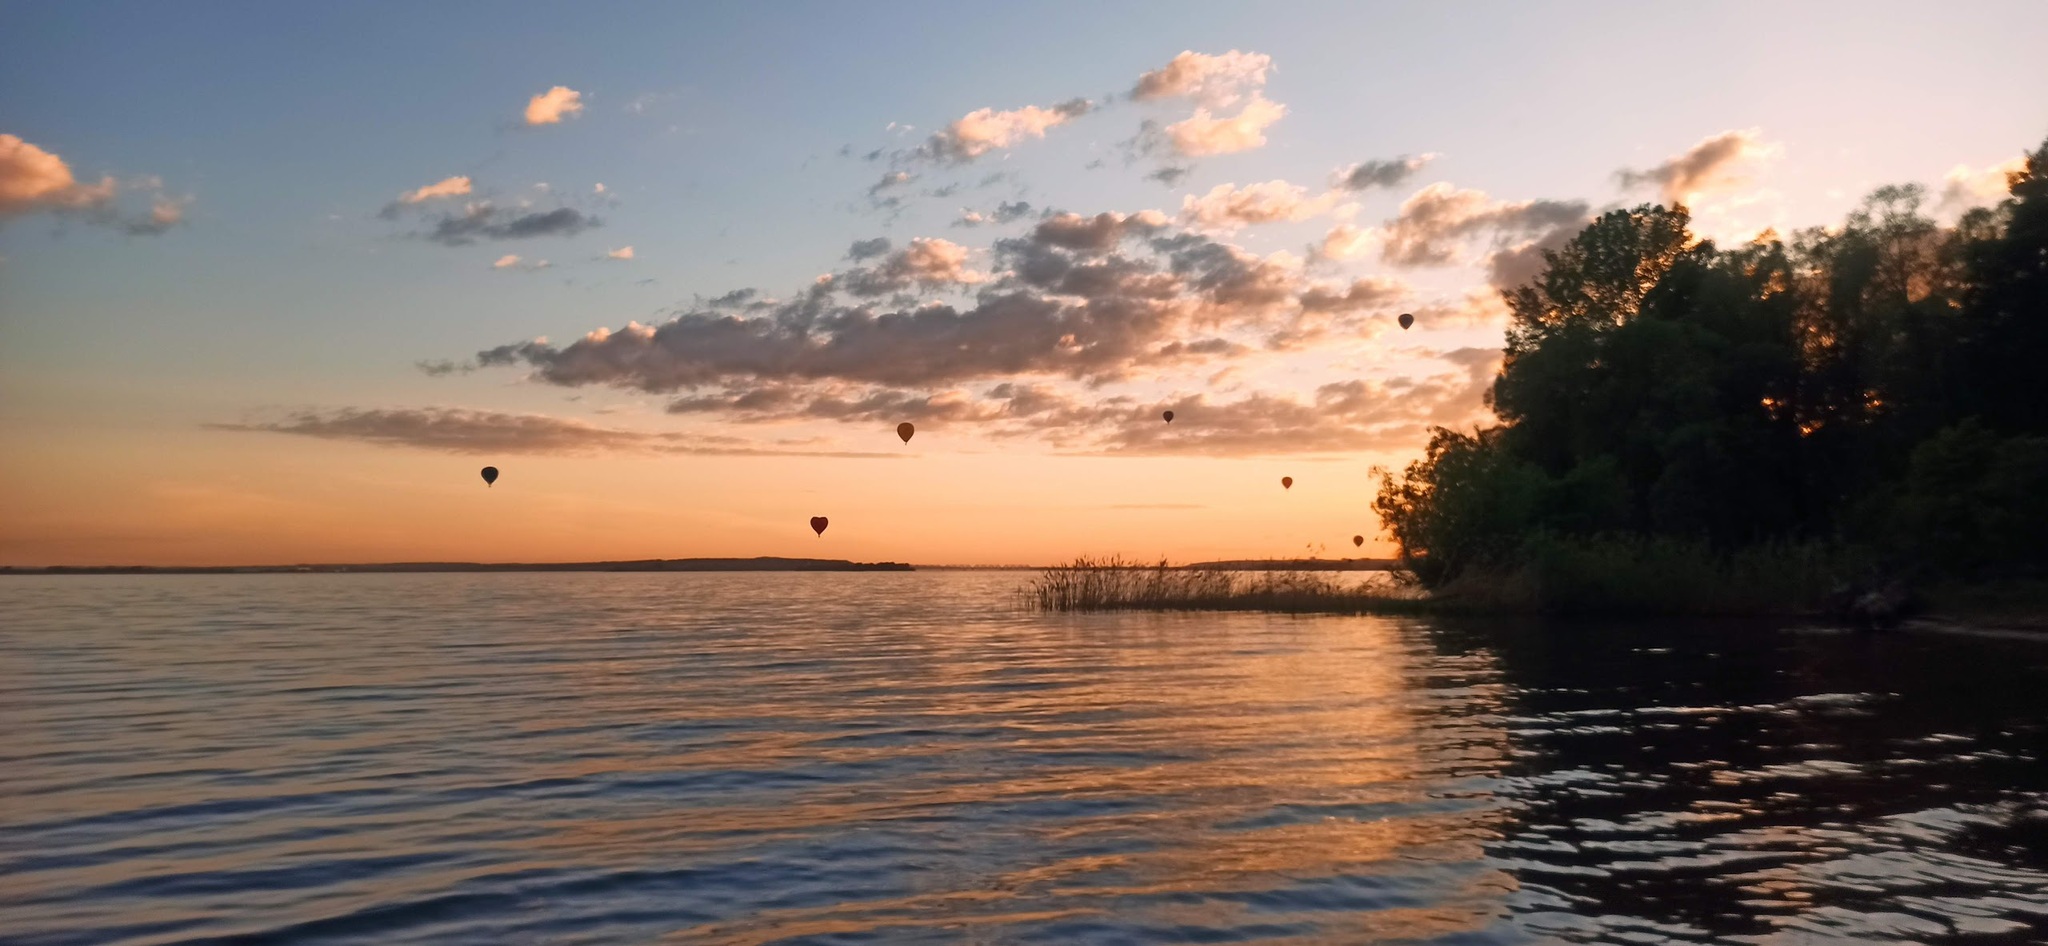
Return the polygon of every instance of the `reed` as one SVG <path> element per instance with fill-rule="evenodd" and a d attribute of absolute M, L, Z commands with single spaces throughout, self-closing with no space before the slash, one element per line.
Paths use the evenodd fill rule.
<path fill-rule="evenodd" d="M 1148 564 L 1113 556 L 1104 558 L 1081 557 L 1046 570 L 1019 590 L 1026 605 L 1037 610 L 1057 612 L 1156 610 L 1268 611 L 1286 613 L 1403 613 L 1424 610 L 1428 603 L 1406 586 L 1353 584 L 1320 572 L 1293 570 L 1239 572 L 1177 568 L 1164 560 Z"/>

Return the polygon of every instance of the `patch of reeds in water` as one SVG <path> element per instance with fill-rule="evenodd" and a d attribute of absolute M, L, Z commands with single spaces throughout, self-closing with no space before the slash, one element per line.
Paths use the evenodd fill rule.
<path fill-rule="evenodd" d="M 1061 612 L 1129 610 L 1223 610 L 1321 613 L 1407 612 L 1421 609 L 1425 602 L 1406 588 L 1395 584 L 1354 584 L 1321 572 L 1294 570 L 1243 572 L 1183 569 L 1163 560 L 1149 565 L 1115 556 L 1104 558 L 1081 557 L 1047 569 L 1019 590 L 1026 605 L 1038 610 Z"/>

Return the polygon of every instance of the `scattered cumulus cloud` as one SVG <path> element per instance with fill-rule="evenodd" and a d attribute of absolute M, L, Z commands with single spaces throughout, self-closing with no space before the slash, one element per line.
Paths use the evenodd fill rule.
<path fill-rule="evenodd" d="M 1340 169 L 1333 175 L 1333 187 L 1351 191 L 1362 191 L 1377 188 L 1391 188 L 1401 185 L 1439 155 L 1432 153 L 1413 156 L 1404 155 L 1395 159 L 1366 161 Z"/>
<path fill-rule="evenodd" d="M 1042 138 L 1048 130 L 1087 113 L 1094 106 L 1087 99 L 1075 98 L 1048 108 L 1031 106 L 1005 111 L 983 108 L 970 113 L 931 136 L 919 151 L 923 156 L 944 162 L 966 163 L 997 149 L 1004 149 L 1026 140 Z"/>
<path fill-rule="evenodd" d="M 1339 195 L 1332 193 L 1311 199 L 1305 187 L 1279 180 L 1240 186 L 1221 183 L 1202 196 L 1189 195 L 1183 199 L 1182 220 L 1198 228 L 1227 231 L 1254 224 L 1304 220 L 1327 211 L 1334 205 Z"/>
<path fill-rule="evenodd" d="M 882 257 L 888 254 L 893 247 L 892 242 L 885 236 L 853 241 L 849 248 L 845 258 L 858 262 Z"/>
<path fill-rule="evenodd" d="M 492 263 L 492 268 L 500 270 L 510 270 L 533 271 L 549 267 L 551 264 L 545 259 L 529 261 L 516 254 L 505 254 Z"/>
<path fill-rule="evenodd" d="M 426 185 L 400 195 L 399 202 L 407 204 L 418 204 L 432 199 L 469 195 L 472 191 L 472 178 L 466 176 L 452 176 L 435 183 Z"/>
<path fill-rule="evenodd" d="M 150 212 L 144 217 L 127 221 L 122 224 L 123 231 L 131 235 L 159 235 L 182 222 L 189 199 L 180 200 L 158 195 L 152 199 Z"/>
<path fill-rule="evenodd" d="M 532 126 L 556 124 L 583 111 L 582 93 L 568 87 L 559 85 L 531 98 L 525 109 L 524 118 L 527 125 Z"/>
<path fill-rule="evenodd" d="M 109 174 L 92 183 L 77 179 L 68 163 L 58 155 L 12 134 L 0 134 L 0 225 L 11 218 L 39 213 L 61 214 L 91 223 L 111 226 L 133 235 L 159 235 L 182 221 L 190 198 L 176 199 L 162 194 L 162 182 L 152 177 L 130 182 L 129 188 L 151 192 L 149 211 L 133 217 L 125 216 L 116 205 L 124 186 Z"/>
<path fill-rule="evenodd" d="M 1255 94 L 1235 116 L 1217 117 L 1206 107 L 1200 108 L 1188 119 L 1166 126 L 1163 132 L 1177 154 L 1190 157 L 1236 153 L 1263 147 L 1266 143 L 1265 130 L 1285 116 L 1286 107 Z"/>
<path fill-rule="evenodd" d="M 1269 55 L 1231 50 L 1218 56 L 1183 50 L 1163 67 L 1142 74 L 1129 94 L 1133 100 L 1146 101 L 1174 98 L 1192 99 L 1206 108 L 1226 108 L 1235 104 L 1249 92 L 1263 87 L 1272 68 L 1272 61 Z"/>
<path fill-rule="evenodd" d="M 1315 248 L 1314 255 L 1320 260 L 1341 261 L 1364 255 L 1375 244 L 1377 235 L 1374 231 L 1368 230 L 1347 222 L 1338 224 L 1331 228 Z"/>
<path fill-rule="evenodd" d="M 1585 201 L 1535 200 L 1516 202 L 1499 201 L 1478 190 L 1458 188 L 1441 182 L 1427 186 L 1407 199 L 1383 231 L 1382 260 L 1396 266 L 1440 266 L 1458 262 L 1461 243 L 1471 237 L 1490 236 L 1498 242 L 1518 242 L 1568 228 L 1576 231 L 1587 219 L 1591 208 Z"/>
<path fill-rule="evenodd" d="M 1727 131 L 1704 139 L 1681 154 L 1652 167 L 1640 170 L 1624 169 L 1616 172 L 1616 179 L 1624 189 L 1655 188 L 1664 201 L 1673 204 L 1690 204 L 1708 194 L 1736 189 L 1748 183 L 1747 172 L 1755 163 L 1775 156 L 1780 149 L 1763 141 L 1757 129 Z"/>
<path fill-rule="evenodd" d="M 546 211 L 530 210 L 507 210 L 486 201 L 468 204 L 460 213 L 446 213 L 433 218 L 431 228 L 421 236 L 426 239 L 449 246 L 469 245 L 482 240 L 496 241 L 547 236 L 571 236 L 601 225 L 599 220 L 573 208 L 564 207 Z"/>
<path fill-rule="evenodd" d="M 610 260 L 625 261 L 630 261 L 635 259 L 635 251 L 633 246 L 630 245 L 610 250 L 605 254 L 605 258 Z"/>

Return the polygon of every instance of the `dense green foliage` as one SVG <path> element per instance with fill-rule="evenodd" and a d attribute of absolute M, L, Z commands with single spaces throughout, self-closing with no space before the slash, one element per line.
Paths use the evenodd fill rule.
<path fill-rule="evenodd" d="M 1658 595 L 1630 583 L 1693 581 L 1684 609 L 1734 588 L 1777 584 L 1785 600 L 1811 594 L 1818 574 L 1879 563 L 1889 571 L 1965 581 L 2048 574 L 2048 143 L 2009 179 L 2009 197 L 1944 226 L 1924 215 L 1918 186 L 1881 188 L 1841 225 L 1724 249 L 1691 234 L 1686 209 L 1645 206 L 1608 213 L 1586 227 L 1528 284 L 1502 294 L 1512 313 L 1503 367 L 1489 396 L 1499 424 L 1472 432 L 1436 428 L 1424 458 L 1383 479 L 1375 506 L 1414 573 L 1431 589 L 1471 588 L 1477 580 L 1526 584 L 1542 607 L 1596 607 Z"/>

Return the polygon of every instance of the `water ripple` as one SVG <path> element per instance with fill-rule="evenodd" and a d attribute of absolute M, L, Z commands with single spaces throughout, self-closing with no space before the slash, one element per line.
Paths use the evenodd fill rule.
<path fill-rule="evenodd" d="M 1736 625 L 1543 626 L 1247 615 L 1034 616 L 1007 608 L 1017 574 L 859 575 L 317 575 L 12 578 L 0 582 L 0 942 L 27 944 L 779 943 L 1976 942 L 2048 941 L 2048 648 L 2038 641 L 1956 635 L 1864 639 Z"/>

